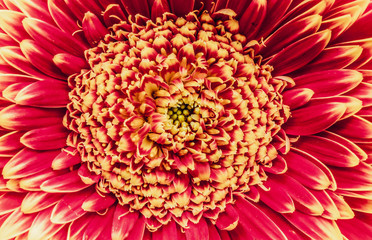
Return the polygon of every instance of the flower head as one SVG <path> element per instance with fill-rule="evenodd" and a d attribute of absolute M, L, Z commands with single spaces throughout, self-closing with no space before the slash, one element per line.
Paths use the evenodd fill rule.
<path fill-rule="evenodd" d="M 371 19 L 372 13 L 369 0 L 291 1 L 253 0 L 233 1 L 163 1 L 58 0 L 40 1 L 9 0 L 0 2 L 0 91 L 2 95 L 0 117 L 1 136 L 0 141 L 0 239 L 295 239 L 353 239 L 372 235 L 371 199 L 372 183 L 371 148 L 372 130 L 371 115 L 372 77 L 371 64 L 372 34 L 366 25 Z"/>

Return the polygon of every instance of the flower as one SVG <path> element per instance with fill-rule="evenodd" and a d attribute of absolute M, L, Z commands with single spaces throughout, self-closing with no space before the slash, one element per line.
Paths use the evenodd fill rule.
<path fill-rule="evenodd" d="M 0 239 L 322 239 L 358 239 L 372 236 L 372 168 L 371 164 L 372 120 L 372 33 L 368 25 L 372 19 L 371 1 L 364 0 L 277 1 L 273 0 L 181 1 L 47 0 L 5 0 L 0 2 L 0 90 L 2 94 L 0 107 Z"/>

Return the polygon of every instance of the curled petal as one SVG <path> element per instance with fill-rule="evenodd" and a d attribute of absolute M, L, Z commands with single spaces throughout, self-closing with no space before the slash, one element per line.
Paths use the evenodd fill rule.
<path fill-rule="evenodd" d="M 84 33 L 88 41 L 91 45 L 94 45 L 105 36 L 108 32 L 107 28 L 103 25 L 97 16 L 90 12 L 86 12 L 88 13 L 85 13 L 84 18 L 82 22 L 82 25 Z"/>

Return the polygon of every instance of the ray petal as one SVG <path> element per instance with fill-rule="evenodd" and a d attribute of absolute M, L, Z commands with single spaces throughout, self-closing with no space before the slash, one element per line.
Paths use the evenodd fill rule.
<path fill-rule="evenodd" d="M 46 150 L 59 149 L 66 146 L 66 140 L 68 132 L 64 126 L 59 125 L 52 126 L 43 128 L 35 129 L 29 131 L 24 134 L 21 139 L 21 143 L 27 147 L 36 150 Z"/>
<path fill-rule="evenodd" d="M 81 207 L 86 198 L 94 191 L 96 190 L 93 189 L 88 189 L 86 190 L 74 193 L 67 194 L 63 196 L 62 197 L 61 199 L 53 208 L 50 219 L 52 223 L 57 224 L 63 224 L 71 222 L 79 218 L 86 213 Z"/>
<path fill-rule="evenodd" d="M 52 162 L 54 158 L 60 151 L 36 151 L 28 149 L 23 149 L 14 156 L 5 166 L 3 170 L 3 176 L 8 179 L 20 178 L 32 175 L 38 172 L 40 172 L 51 167 Z"/>
<path fill-rule="evenodd" d="M 129 234 L 137 223 L 139 215 L 139 213 L 137 212 L 130 212 L 128 208 L 125 207 L 118 204 L 116 207 L 113 219 L 112 231 L 112 240 L 117 240 L 126 239 L 129 235 Z"/>
<path fill-rule="evenodd" d="M 0 239 L 11 239 L 28 231 L 30 228 L 34 219 L 37 214 L 25 214 L 21 212 L 20 208 L 18 208 L 7 218 L 1 226 L 0 229 Z"/>
<path fill-rule="evenodd" d="M 103 196 L 99 194 L 96 192 L 94 192 L 86 199 L 82 205 L 82 209 L 86 210 L 84 211 L 95 212 L 100 211 L 105 209 L 109 207 L 116 202 L 116 198 L 115 197 L 111 195 L 107 195 Z"/>
<path fill-rule="evenodd" d="M 67 149 L 62 149 L 61 153 L 55 157 L 54 161 L 53 159 L 52 167 L 55 171 L 56 170 L 66 169 L 81 162 L 81 156 L 75 152 L 71 149 L 69 148 L 65 148 Z"/>
<path fill-rule="evenodd" d="M 323 18 L 319 15 L 311 15 L 302 19 L 295 19 L 287 23 L 282 26 L 271 35 L 264 40 L 258 53 L 261 54 L 265 57 L 267 57 L 276 53 L 282 49 L 299 40 L 316 32 L 319 28 Z"/>
<path fill-rule="evenodd" d="M 358 165 L 360 161 L 358 157 L 350 150 L 343 145 L 333 140 L 324 137 L 316 136 L 304 136 L 299 139 L 299 141 L 295 143 L 295 147 L 301 150 L 306 152 L 315 157 L 322 162 L 328 165 L 340 167 L 352 167 Z"/>
<path fill-rule="evenodd" d="M 324 30 L 326 31 L 319 32 L 302 39 L 290 45 L 282 50 L 267 62 L 267 64 L 272 65 L 274 68 L 273 76 L 284 75 L 300 68 L 308 63 L 316 57 L 323 50 L 330 40 L 331 32 L 330 30 Z"/>
<path fill-rule="evenodd" d="M 357 116 L 352 116 L 348 118 L 338 122 L 332 126 L 329 130 L 330 131 L 342 136 L 352 141 L 357 143 L 366 141 L 370 142 L 372 139 L 372 123 L 361 117 Z"/>
<path fill-rule="evenodd" d="M 322 131 L 333 125 L 336 121 L 340 119 L 345 112 L 347 108 L 344 104 L 335 102 L 318 102 L 310 101 L 308 104 L 301 108 L 292 111 L 292 117 L 288 119 L 288 120 L 283 127 L 288 134 L 297 135 L 308 135 L 317 133 Z"/>
<path fill-rule="evenodd" d="M 41 79 L 46 80 L 50 80 L 54 81 L 55 79 L 46 75 L 41 72 L 31 64 L 29 60 L 24 56 L 20 48 L 18 47 L 2 47 L 4 48 L 0 48 L 0 54 L 1 56 L 5 61 L 7 63 L 14 68 L 28 75 Z"/>
<path fill-rule="evenodd" d="M 20 43 L 20 48 L 23 53 L 28 60 L 29 60 L 31 64 L 42 72 L 49 76 L 53 77 L 53 78 L 65 80 L 67 78 L 53 62 L 53 55 L 48 52 L 37 44 L 35 41 L 28 39 L 24 40 Z"/>
<path fill-rule="evenodd" d="M 327 48 L 322 51 L 317 58 L 316 58 L 311 62 L 299 70 L 299 74 L 304 74 L 310 72 L 316 72 L 326 70 L 330 70 L 341 69 L 345 68 L 351 64 L 360 57 L 363 51 L 363 48 L 357 45 L 346 45 L 344 46 L 336 46 Z"/>
<path fill-rule="evenodd" d="M 176 14 L 178 16 L 183 16 L 192 11 L 194 7 L 195 0 L 169 0 L 169 4 L 170 6 L 171 12 Z"/>
<path fill-rule="evenodd" d="M 40 20 L 54 24 L 54 23 L 49 13 L 46 2 L 45 1 L 31 0 L 8 0 L 10 1 L 22 11 L 27 17 L 40 19 Z"/>
<path fill-rule="evenodd" d="M 66 52 L 77 56 L 84 57 L 84 51 L 87 47 L 84 44 L 65 32 L 64 32 L 56 27 L 45 22 L 35 19 L 28 18 L 23 20 L 22 23 L 26 30 L 35 41 L 46 48 L 49 52 L 54 54 Z"/>
<path fill-rule="evenodd" d="M 64 225 L 60 224 L 56 224 L 52 223 L 50 219 L 51 219 L 52 213 L 53 208 L 52 207 L 39 212 L 38 214 L 35 218 L 32 224 L 28 234 L 28 239 L 39 240 L 49 239 L 52 236 L 60 230 L 60 229 L 64 227 Z"/>
<path fill-rule="evenodd" d="M 40 185 L 41 189 L 47 192 L 54 193 L 59 193 L 68 192 L 66 193 L 74 192 L 78 192 L 90 186 L 92 184 L 86 184 L 82 181 L 80 176 L 77 173 L 77 171 L 73 171 L 68 173 L 57 176 L 49 179 L 45 181 Z"/>
<path fill-rule="evenodd" d="M 250 202 L 238 196 L 235 204 L 238 209 L 244 209 L 244 211 L 239 211 L 239 217 L 240 219 L 237 228 L 230 232 L 232 239 L 242 239 L 248 237 L 251 239 L 286 239 L 286 238 L 280 228 L 264 213 Z M 244 238 L 238 238 L 242 236 Z M 238 231 L 241 229 L 243 231 Z"/>
<path fill-rule="evenodd" d="M 0 196 L 0 215 L 3 215 L 7 213 L 12 212 L 19 207 L 22 202 L 25 195 L 23 193 L 19 193 L 10 192 L 6 193 L 2 193 Z"/>
<path fill-rule="evenodd" d="M 29 192 L 24 198 L 21 205 L 21 211 L 26 214 L 35 213 L 39 212 L 55 204 L 62 198 L 62 194 L 53 194 L 44 192 L 40 192 L 36 191 L 38 192 Z"/>
<path fill-rule="evenodd" d="M 60 29 L 72 35 L 75 31 L 79 30 L 78 24 L 77 23 L 77 19 L 70 10 L 67 6 L 63 0 L 47 0 L 48 5 L 48 9 L 54 21 Z"/>
<path fill-rule="evenodd" d="M 11 37 L 18 42 L 20 42 L 25 39 L 29 38 L 28 34 L 27 33 L 24 29 L 25 28 L 20 27 L 19 24 L 26 16 L 23 14 L 18 12 L 6 10 L 0 10 L 0 27 L 3 31 L 7 33 L 7 35 Z"/>
<path fill-rule="evenodd" d="M 292 177 L 305 186 L 311 189 L 321 190 L 326 189 L 331 185 L 331 181 L 330 181 L 325 173 L 319 168 L 305 157 L 300 155 L 293 152 L 289 152 L 289 153 L 283 156 L 286 160 L 288 167 L 288 171 L 285 173 Z"/>
<path fill-rule="evenodd" d="M 66 106 L 69 101 L 68 96 L 69 88 L 65 82 L 55 81 L 51 82 L 47 81 L 39 81 L 31 84 L 19 91 L 15 99 L 16 103 L 22 105 L 41 107 L 54 108 L 62 108 L 66 107 Z"/>
<path fill-rule="evenodd" d="M 189 222 L 188 224 L 189 228 L 185 230 L 186 240 L 203 239 L 209 239 L 209 233 L 208 226 L 206 220 L 202 217 L 199 222 L 200 223 L 195 224 L 190 221 Z"/>
<path fill-rule="evenodd" d="M 36 128 L 45 127 L 52 125 L 60 124 L 62 118 L 64 114 L 63 111 L 57 110 L 45 110 L 38 108 L 23 106 L 15 105 L 11 105 L 1 110 L 0 115 L 0 126 L 1 126 L 7 129 L 14 130 L 28 130 Z"/>
<path fill-rule="evenodd" d="M 327 239 L 342 240 L 343 238 L 341 233 L 335 221 L 329 220 L 321 217 L 311 216 L 297 211 L 289 214 L 284 214 L 284 217 L 292 224 L 308 236 L 314 239 Z"/>

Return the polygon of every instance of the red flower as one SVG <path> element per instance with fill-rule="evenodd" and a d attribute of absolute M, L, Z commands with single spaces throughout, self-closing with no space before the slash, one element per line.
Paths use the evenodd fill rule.
<path fill-rule="evenodd" d="M 371 1 L 365 0 L 290 1 L 260 0 L 177 1 L 153 0 L 145 1 L 83 0 L 0 0 L 0 132 L 0 239 L 269 239 L 359 239 L 372 237 L 372 168 L 371 164 L 372 142 L 372 33 L 368 24 L 372 21 Z"/>

